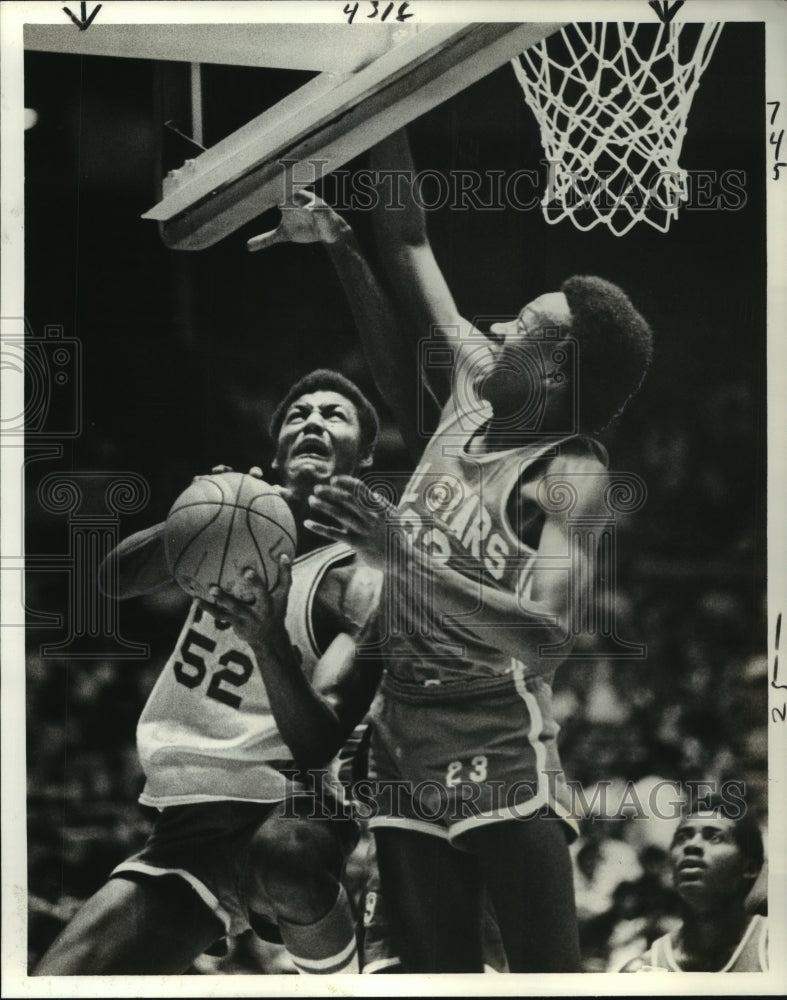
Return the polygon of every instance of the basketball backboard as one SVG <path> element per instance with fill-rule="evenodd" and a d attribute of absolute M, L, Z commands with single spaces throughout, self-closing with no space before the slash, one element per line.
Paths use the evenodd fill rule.
<path fill-rule="evenodd" d="M 263 212 L 281 203 L 286 195 L 285 169 L 294 184 L 312 183 L 357 156 L 388 135 L 480 79 L 561 27 L 552 23 L 493 23 L 359 26 L 316 24 L 228 25 L 208 33 L 200 25 L 166 25 L 104 26 L 101 30 L 73 33 L 48 25 L 28 26 L 24 37 L 27 49 L 127 57 L 140 56 L 166 61 L 211 62 L 321 71 L 312 80 L 165 178 L 162 199 L 142 216 L 158 222 L 164 243 L 171 248 L 196 250 L 208 247 Z"/>

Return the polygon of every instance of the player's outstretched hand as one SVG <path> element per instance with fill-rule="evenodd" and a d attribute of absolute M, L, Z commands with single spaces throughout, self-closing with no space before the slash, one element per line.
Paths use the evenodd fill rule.
<path fill-rule="evenodd" d="M 317 485 L 308 501 L 313 511 L 339 523 L 335 525 L 309 519 L 304 521 L 305 527 L 329 539 L 348 542 L 366 562 L 380 569 L 384 569 L 387 550 L 387 521 L 393 508 L 391 504 L 361 481 L 350 476 L 341 475 L 332 478 L 329 484 Z"/>
<path fill-rule="evenodd" d="M 351 230 L 349 225 L 326 203 L 312 192 L 303 189 L 299 189 L 294 192 L 290 203 L 281 206 L 281 222 L 275 230 L 253 237 L 247 241 L 247 247 L 252 253 L 282 242 L 309 243 L 317 242 L 334 243 Z"/>
<path fill-rule="evenodd" d="M 279 559 L 279 577 L 276 587 L 269 592 L 264 582 L 252 568 L 244 571 L 241 581 L 230 592 L 216 585 L 210 587 L 211 601 L 199 600 L 200 606 L 217 620 L 229 622 L 238 636 L 253 646 L 265 643 L 276 629 L 283 628 L 291 582 L 292 571 L 289 557 L 283 554 Z"/>

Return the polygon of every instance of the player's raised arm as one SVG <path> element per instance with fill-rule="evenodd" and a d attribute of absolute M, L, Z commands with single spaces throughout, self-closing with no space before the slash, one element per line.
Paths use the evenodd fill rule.
<path fill-rule="evenodd" d="M 136 533 L 123 541 L 108 554 L 99 567 L 99 589 L 107 596 L 119 599 L 125 599 L 149 593 L 171 582 L 172 575 L 167 564 L 165 548 L 165 523 L 163 522 Z"/>
<path fill-rule="evenodd" d="M 341 281 L 360 334 L 361 345 L 378 390 L 386 402 L 409 450 L 414 457 L 420 457 L 424 447 L 418 416 L 430 427 L 436 423 L 440 405 L 428 391 L 419 394 L 418 378 L 402 328 L 403 317 L 400 311 L 396 311 L 371 269 L 349 224 L 329 206 L 309 191 L 294 191 L 292 203 L 282 207 L 282 220 L 276 230 L 250 239 L 247 245 L 252 252 L 282 242 L 322 242 Z"/>
<path fill-rule="evenodd" d="M 379 197 L 374 210 L 375 231 L 381 256 L 396 299 L 396 305 L 409 315 L 420 339 L 441 335 L 453 350 L 455 365 L 453 383 L 455 389 L 472 381 L 465 377 L 468 365 L 478 366 L 488 349 L 483 334 L 460 315 L 452 294 L 436 259 L 428 237 L 425 212 L 414 196 L 415 169 L 406 131 L 400 130 L 383 140 L 370 151 L 370 162 L 373 170 L 377 172 Z M 396 194 L 386 198 L 389 182 Z"/>

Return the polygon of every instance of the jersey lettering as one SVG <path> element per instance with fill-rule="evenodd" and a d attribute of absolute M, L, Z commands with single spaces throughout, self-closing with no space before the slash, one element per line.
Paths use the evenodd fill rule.
<path fill-rule="evenodd" d="M 475 782 L 481 782 L 485 780 L 488 774 L 488 759 L 486 755 L 479 754 L 472 757 L 468 766 L 468 780 Z M 449 762 L 446 773 L 445 782 L 448 787 L 456 786 L 461 784 L 463 780 L 462 770 L 465 765 L 461 760 Z"/>
<path fill-rule="evenodd" d="M 239 650 L 228 650 L 218 660 L 219 666 L 224 668 L 213 673 L 207 686 L 206 695 L 234 709 L 239 709 L 242 702 L 241 696 L 227 689 L 227 685 L 237 688 L 246 684 L 252 676 L 254 665 L 250 657 Z M 208 667 L 203 656 L 195 650 L 195 646 L 209 654 L 216 650 L 216 642 L 193 628 L 189 628 L 179 651 L 180 659 L 173 662 L 174 675 L 179 683 L 190 689 L 199 688 L 208 673 Z M 198 609 L 194 617 L 195 622 L 201 619 L 202 610 Z"/>
<path fill-rule="evenodd" d="M 410 487 L 403 496 L 398 513 L 398 521 L 406 530 L 410 541 L 429 557 L 447 560 L 452 555 L 470 557 L 494 580 L 502 584 L 510 570 L 512 590 L 516 585 L 516 578 L 521 568 L 527 568 L 534 557 L 528 545 L 521 543 L 521 548 L 511 539 L 507 538 L 498 517 L 488 508 L 481 492 L 461 493 L 451 487 L 450 481 L 427 479 L 425 475 L 429 462 L 414 477 Z M 430 507 L 430 498 L 438 493 L 451 498 L 444 503 Z M 423 509 L 434 511 L 426 519 L 421 513 Z M 490 487 L 490 500 L 493 499 L 494 487 Z"/>
<path fill-rule="evenodd" d="M 476 782 L 485 781 L 488 771 L 488 760 L 486 755 L 475 755 L 471 761 L 471 769 L 469 773 L 469 778 Z"/>
<path fill-rule="evenodd" d="M 253 664 L 251 659 L 245 654 L 237 650 L 230 650 L 221 656 L 218 661 L 225 669 L 215 672 L 211 678 L 206 694 L 216 700 L 236 709 L 240 708 L 242 697 L 225 689 L 221 684 L 228 684 L 234 687 L 239 687 L 247 683 L 253 673 Z"/>
<path fill-rule="evenodd" d="M 492 577 L 496 580 L 501 580 L 504 574 L 506 563 L 506 559 L 510 550 L 508 543 L 499 533 L 495 532 L 490 537 L 485 560 L 485 567 Z"/>
<path fill-rule="evenodd" d="M 461 777 L 462 761 L 451 761 L 447 768 L 445 782 L 448 787 L 454 786 L 461 783 Z"/>
<path fill-rule="evenodd" d="M 422 535 L 422 547 L 424 552 L 430 556 L 439 556 L 447 559 L 451 553 L 450 544 L 447 538 L 443 532 L 436 528 L 430 528 Z"/>
<path fill-rule="evenodd" d="M 208 652 L 213 652 L 217 644 L 194 629 L 190 628 L 180 649 L 180 654 L 184 662 L 175 661 L 174 666 L 175 676 L 180 683 L 189 688 L 195 688 L 199 686 L 206 675 L 207 669 L 204 658 L 197 653 L 193 652 L 192 647 L 197 646 Z"/>

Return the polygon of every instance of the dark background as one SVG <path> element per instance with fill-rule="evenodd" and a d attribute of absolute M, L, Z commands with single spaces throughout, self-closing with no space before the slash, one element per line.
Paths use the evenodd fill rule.
<path fill-rule="evenodd" d="M 656 355 L 649 377 L 619 424 L 604 436 L 614 468 L 639 474 L 649 488 L 645 507 L 619 524 L 618 631 L 621 638 L 648 645 L 644 660 L 571 662 L 560 670 L 556 695 L 566 770 L 571 778 L 745 780 L 750 808 L 766 820 L 765 392 L 764 31 L 758 24 L 727 24 L 694 101 L 680 165 L 691 171 L 743 171 L 746 202 L 735 212 L 685 206 L 667 235 L 641 224 L 621 239 L 601 229 L 581 234 L 568 222 L 548 227 L 539 210 L 493 212 L 438 210 L 429 214 L 431 241 L 464 316 L 507 315 L 574 273 L 596 273 L 622 286 L 655 328 Z M 63 458 L 28 463 L 26 541 L 29 554 L 64 554 L 70 545 L 66 518 L 43 511 L 35 490 L 50 472 L 136 472 L 150 484 L 150 503 L 119 523 L 122 536 L 161 519 L 192 476 L 221 461 L 239 468 L 271 460 L 267 423 L 277 400 L 295 378 L 317 366 L 333 366 L 356 380 L 380 406 L 384 424 L 376 462 L 377 471 L 401 472 L 411 465 L 363 360 L 344 293 L 321 246 L 279 246 L 251 256 L 245 239 L 277 224 L 274 210 L 205 252 L 166 250 L 154 224 L 139 217 L 159 199 L 161 168 L 182 162 L 182 150 L 162 130 L 162 94 L 168 118 L 184 91 L 184 69 L 137 60 L 26 53 L 25 104 L 39 113 L 36 126 L 26 133 L 26 317 L 35 335 L 52 323 L 81 344 L 82 433 L 65 439 Z M 65 638 L 58 630 L 28 629 L 29 876 L 32 955 L 38 954 L 74 905 L 102 883 L 111 866 L 137 845 L 148 823 L 135 801 L 143 783 L 134 752 L 134 726 L 144 699 L 179 630 L 186 598 L 170 587 L 160 594 L 122 604 L 119 623 L 124 639 L 150 644 L 150 660 L 78 659 L 41 655 L 41 644 Z M 504 67 L 410 126 L 417 168 L 498 170 L 537 168 L 543 155 L 536 125 L 510 67 Z M 306 79 L 307 75 L 206 65 L 204 72 L 206 144 L 210 146 Z M 62 612 L 70 598 L 65 573 L 30 572 L 26 604 L 35 611 Z M 610 955 L 612 929 L 627 916 L 611 894 L 602 930 L 584 932 L 586 968 L 601 968 Z M 346 212 L 374 261 L 368 216 Z M 641 888 L 633 909 L 643 918 L 651 898 Z M 598 844 L 599 825 L 583 831 L 584 843 Z M 620 823 L 602 838 L 626 842 Z M 173 118 L 188 133 L 188 118 Z"/>

